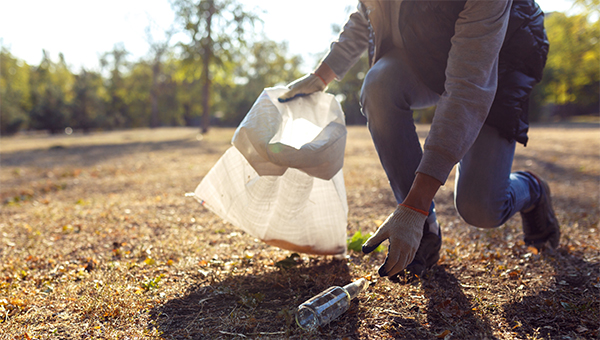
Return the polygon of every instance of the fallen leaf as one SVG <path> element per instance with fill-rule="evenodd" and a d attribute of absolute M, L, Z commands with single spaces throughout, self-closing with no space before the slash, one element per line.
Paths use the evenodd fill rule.
<path fill-rule="evenodd" d="M 450 330 L 446 330 L 441 333 L 436 335 L 437 338 L 443 339 L 452 332 Z"/>
<path fill-rule="evenodd" d="M 451 301 L 450 299 L 447 299 L 445 300 L 436 306 L 438 308 L 446 308 L 449 304 L 450 306 Z"/>
<path fill-rule="evenodd" d="M 25 301 L 19 298 L 15 298 L 10 300 L 10 303 L 15 306 L 22 307 L 26 305 Z"/>

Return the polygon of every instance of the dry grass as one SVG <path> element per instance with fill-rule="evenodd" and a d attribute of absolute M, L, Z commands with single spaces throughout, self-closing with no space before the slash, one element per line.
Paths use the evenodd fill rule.
<path fill-rule="evenodd" d="M 24 136 L 1 139 L 0 286 L 0 339 L 125 339 L 148 338 L 183 339 L 283 338 L 300 339 L 445 339 L 597 339 L 600 331 L 600 238 L 599 234 L 600 142 L 598 126 L 568 126 L 533 127 L 528 148 L 518 148 L 514 169 L 530 169 L 547 178 L 554 193 L 555 208 L 564 233 L 557 252 L 540 254 L 524 246 L 518 216 L 496 230 L 480 230 L 466 225 L 452 209 L 452 177 L 436 198 L 438 214 L 445 235 L 441 262 L 420 279 L 396 283 L 378 278 L 341 318 L 311 334 L 301 331 L 292 320 L 295 306 L 329 286 L 344 284 L 358 277 L 374 273 L 386 254 L 363 255 L 352 251 L 344 262 L 320 256 L 302 256 L 302 262 L 289 269 L 279 269 L 274 263 L 290 255 L 287 251 L 267 246 L 227 224 L 183 194 L 192 191 L 229 145 L 233 129 L 214 129 L 200 141 L 194 129 L 139 130 L 58 137 Z M 348 236 L 357 231 L 370 232 L 394 209 L 394 201 L 365 127 L 350 127 L 344 171 L 350 208 Z M 423 138 L 428 127 L 419 125 L 418 131 Z"/>

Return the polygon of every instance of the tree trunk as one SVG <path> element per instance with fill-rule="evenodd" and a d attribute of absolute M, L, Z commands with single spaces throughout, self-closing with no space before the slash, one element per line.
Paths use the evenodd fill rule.
<path fill-rule="evenodd" d="M 211 80 L 209 74 L 208 75 L 209 69 L 209 56 L 207 55 L 204 59 L 204 71 L 203 80 L 202 99 L 202 103 L 203 111 L 201 123 L 201 132 L 204 133 L 208 132 L 209 127 L 210 123 L 210 88 Z"/>
<path fill-rule="evenodd" d="M 152 87 L 150 92 L 151 112 L 151 119 L 150 124 L 151 128 L 155 128 L 159 126 L 158 111 L 158 88 L 159 86 L 158 81 L 160 70 L 160 60 L 155 60 L 153 67 Z"/>
<path fill-rule="evenodd" d="M 209 12 L 206 19 L 206 42 L 204 47 L 203 66 L 203 85 L 202 96 L 203 104 L 202 126 L 201 133 L 207 133 L 210 125 L 210 90 L 211 84 L 210 65 L 213 52 L 213 48 L 211 32 L 212 25 L 211 23 L 215 10 L 213 0 L 209 0 Z"/>

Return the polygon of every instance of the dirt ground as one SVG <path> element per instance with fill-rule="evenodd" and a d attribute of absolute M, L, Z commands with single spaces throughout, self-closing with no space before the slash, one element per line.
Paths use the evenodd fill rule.
<path fill-rule="evenodd" d="M 523 244 L 520 217 L 516 216 L 498 229 L 482 230 L 467 225 L 453 209 L 453 174 L 436 197 L 438 215 L 444 237 L 440 262 L 419 279 L 403 278 L 397 283 L 376 275 L 386 251 L 367 255 L 350 250 L 346 259 L 300 254 L 298 261 L 280 261 L 291 257 L 291 252 L 267 245 L 222 220 L 184 193 L 192 191 L 229 146 L 234 129 L 214 129 L 202 137 L 194 129 L 174 128 L 123 131 L 64 136 L 26 135 L 0 139 L 0 339 L 376 339 L 596 339 L 600 337 L 600 126 L 596 124 L 533 126 L 528 147 L 517 146 L 514 170 L 532 170 L 548 180 L 563 233 L 557 251 L 539 253 Z M 358 231 L 371 234 L 396 205 L 365 127 L 349 127 L 344 172 L 349 207 L 348 238 Z M 335 321 L 311 333 L 299 329 L 294 320 L 295 306 L 332 285 L 341 285 L 372 273 L 373 283 L 352 304 L 350 310 Z M 424 139 L 428 125 L 416 129 Z"/>

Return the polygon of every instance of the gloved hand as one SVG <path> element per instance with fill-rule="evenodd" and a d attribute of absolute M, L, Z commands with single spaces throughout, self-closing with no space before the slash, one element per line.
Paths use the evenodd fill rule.
<path fill-rule="evenodd" d="M 413 259 L 418 248 L 423 234 L 423 228 L 427 215 L 422 212 L 413 209 L 407 206 L 400 204 L 393 213 L 389 216 L 372 236 L 363 244 L 362 249 L 364 253 L 370 253 L 380 245 L 384 240 L 389 239 L 388 253 L 385 261 L 378 271 L 380 276 L 392 276 L 398 274 L 410 264 Z"/>
<path fill-rule="evenodd" d="M 303 96 L 308 95 L 315 92 L 322 91 L 326 89 L 327 85 L 323 79 L 315 74 L 311 73 L 301 78 L 296 80 L 288 85 L 289 91 L 288 91 L 278 98 L 279 102 L 286 102 L 295 98 L 299 96 Z"/>

